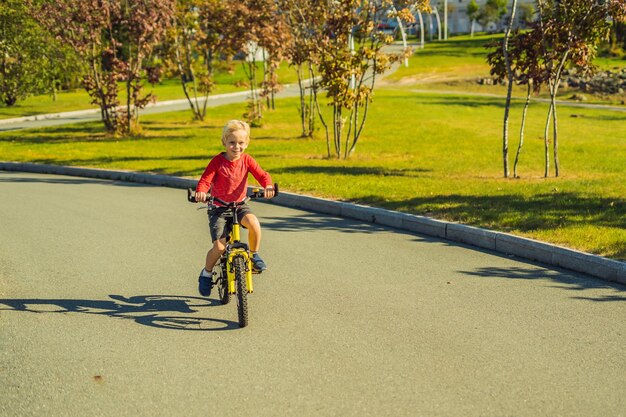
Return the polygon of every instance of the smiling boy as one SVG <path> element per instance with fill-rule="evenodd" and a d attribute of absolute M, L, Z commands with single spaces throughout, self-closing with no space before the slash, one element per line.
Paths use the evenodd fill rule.
<path fill-rule="evenodd" d="M 206 201 L 208 191 L 212 195 L 228 202 L 242 201 L 246 197 L 248 173 L 253 176 L 265 190 L 265 198 L 272 198 L 274 194 L 271 176 L 249 155 L 244 153 L 249 145 L 250 137 L 250 127 L 245 121 L 231 120 L 225 126 L 222 133 L 222 143 L 226 150 L 212 158 L 201 177 L 196 188 L 196 201 L 201 202 Z M 204 296 L 209 296 L 212 288 L 212 269 L 225 250 L 228 232 L 226 215 L 228 210 L 219 206 L 215 209 L 209 212 L 209 225 L 213 245 L 206 255 L 205 265 L 199 277 L 199 293 Z M 248 229 L 248 237 L 252 258 L 253 269 L 258 273 L 268 269 L 258 253 L 261 240 L 261 227 L 257 217 L 253 214 L 248 205 L 245 204 L 238 209 L 238 216 L 242 225 Z"/>

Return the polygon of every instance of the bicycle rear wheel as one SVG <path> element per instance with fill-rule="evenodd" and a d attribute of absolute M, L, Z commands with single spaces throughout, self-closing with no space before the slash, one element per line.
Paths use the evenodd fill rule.
<path fill-rule="evenodd" d="M 243 256 L 238 256 L 233 259 L 237 292 L 237 302 L 239 323 L 240 327 L 244 327 L 248 325 L 248 310 L 247 295 L 248 293 L 246 285 L 246 273 L 245 262 Z"/>
<path fill-rule="evenodd" d="M 213 270 L 216 275 L 216 284 L 220 301 L 223 304 L 228 304 L 230 301 L 230 294 L 228 291 L 228 282 L 226 272 L 226 261 L 223 257 L 219 262 L 214 268 Z"/>

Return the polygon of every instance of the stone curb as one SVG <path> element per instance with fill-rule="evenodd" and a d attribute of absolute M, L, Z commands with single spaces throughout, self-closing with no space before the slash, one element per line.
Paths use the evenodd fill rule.
<path fill-rule="evenodd" d="M 272 202 L 279 205 L 318 212 L 396 228 L 474 246 L 507 255 L 513 255 L 521 258 L 571 270 L 589 275 L 609 281 L 626 284 L 626 263 L 518 236 L 440 220 L 383 209 L 285 192 L 281 192 Z M 195 187 L 197 180 L 164 175 L 148 174 L 135 172 L 14 162 L 0 162 L 0 170 L 28 172 L 85 177 L 139 183 L 176 188 L 186 188 Z"/>

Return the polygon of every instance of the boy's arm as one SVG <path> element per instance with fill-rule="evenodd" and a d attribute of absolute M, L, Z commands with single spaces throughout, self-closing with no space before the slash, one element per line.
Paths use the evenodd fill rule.
<path fill-rule="evenodd" d="M 262 187 L 266 188 L 272 185 L 272 180 L 270 175 L 260 167 L 260 165 L 251 157 L 249 157 L 248 166 L 248 170 L 258 182 Z"/>
<path fill-rule="evenodd" d="M 215 157 L 210 162 L 203 173 L 196 187 L 196 200 L 202 202 L 206 201 L 206 195 L 209 191 L 216 171 L 217 165 Z"/>
<path fill-rule="evenodd" d="M 274 195 L 273 182 L 270 174 L 263 170 L 257 162 L 250 156 L 248 166 L 248 170 L 258 182 L 265 190 L 265 194 L 266 198 L 272 198 Z"/>

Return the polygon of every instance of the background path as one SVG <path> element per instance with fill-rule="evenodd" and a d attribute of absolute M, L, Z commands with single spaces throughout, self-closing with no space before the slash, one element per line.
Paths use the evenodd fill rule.
<path fill-rule="evenodd" d="M 181 190 L 74 177 L 0 172 L 0 416 L 336 416 L 625 416 L 626 404 L 626 359 L 622 351 L 626 337 L 626 287 L 388 228 L 260 203 L 252 203 L 264 226 L 263 254 L 271 269 L 255 280 L 255 293 L 250 296 L 251 320 L 249 328 L 237 329 L 235 305 L 220 306 L 214 296 L 205 300 L 196 294 L 197 277 L 207 245 L 206 214 L 185 201 L 185 192 Z"/>
<path fill-rule="evenodd" d="M 88 109 L 62 113 L 48 114 L 23 117 L 11 119 L 0 119 L 0 132 L 4 131 L 36 128 L 101 120 L 100 109 Z M 189 103 L 186 99 L 175 100 L 158 102 L 145 108 L 140 111 L 141 115 L 188 110 L 192 116 Z M 245 101 L 249 94 L 247 91 L 221 94 L 209 96 L 207 104 L 207 108 Z M 297 84 L 284 86 L 283 90 L 276 94 L 276 98 L 282 98 L 295 96 L 299 96 L 299 89 Z"/>

